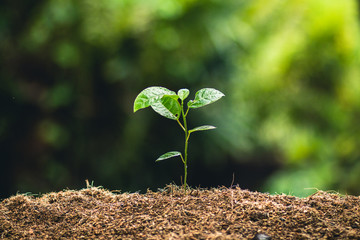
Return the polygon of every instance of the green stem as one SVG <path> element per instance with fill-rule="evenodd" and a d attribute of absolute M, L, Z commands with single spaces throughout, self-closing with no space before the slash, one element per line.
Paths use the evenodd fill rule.
<path fill-rule="evenodd" d="M 184 166 L 184 189 L 186 193 L 187 183 L 187 153 L 188 145 L 188 141 L 185 141 L 185 151 L 184 155 L 185 153 Z"/>
<path fill-rule="evenodd" d="M 182 107 L 183 125 L 183 129 L 185 133 L 185 141 L 184 158 L 184 190 L 186 193 L 187 183 L 187 161 L 188 149 L 188 145 L 189 135 L 187 127 L 186 114 L 187 116 L 188 110 L 185 115 L 185 112 L 184 114 L 183 102 L 182 100 Z"/>

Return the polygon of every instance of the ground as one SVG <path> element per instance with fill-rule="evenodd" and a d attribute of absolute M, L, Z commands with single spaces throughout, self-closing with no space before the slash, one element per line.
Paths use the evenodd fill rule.
<path fill-rule="evenodd" d="M 78 191 L 69 190 L 45 194 L 39 197 L 18 195 L 2 200 L 0 204 L 0 239 L 7 239 L 253 239 L 256 234 L 262 233 L 269 237 L 262 239 L 311 239 L 360 239 L 360 196 L 347 196 L 320 191 L 306 198 L 299 198 L 287 195 L 273 195 L 245 190 L 238 188 L 190 189 L 185 194 L 182 189 L 174 185 L 170 185 L 165 188 L 156 192 L 149 191 L 145 194 L 112 192 L 101 188 L 91 187 Z"/>

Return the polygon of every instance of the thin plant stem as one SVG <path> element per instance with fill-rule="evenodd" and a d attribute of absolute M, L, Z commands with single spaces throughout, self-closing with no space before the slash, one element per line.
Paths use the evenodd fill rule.
<path fill-rule="evenodd" d="M 183 102 L 182 100 L 182 105 L 181 103 L 182 109 L 183 123 L 183 129 L 185 133 L 185 141 L 184 158 L 184 190 L 186 193 L 187 183 L 187 165 L 188 145 L 189 135 L 187 127 L 186 114 L 187 116 L 188 110 L 185 115 L 184 111 Z"/>
<path fill-rule="evenodd" d="M 186 138 L 185 145 L 185 149 L 184 156 L 185 154 L 184 167 L 184 189 L 186 193 L 187 185 L 187 159 L 188 143 L 188 138 Z"/>

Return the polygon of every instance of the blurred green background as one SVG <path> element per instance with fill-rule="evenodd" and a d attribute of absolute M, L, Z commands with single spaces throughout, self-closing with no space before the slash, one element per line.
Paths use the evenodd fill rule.
<path fill-rule="evenodd" d="M 230 0 L 226 1 L 216 0 L 201 1 L 191 0 L 54 0 L 45 1 L 8 0 L 0 5 L 0 159 L 1 198 L 20 192 L 43 192 L 84 188 L 86 178 L 96 186 L 125 191 L 156 189 L 172 182 L 180 185 L 183 172 L 181 160 L 175 159 L 154 164 L 156 158 L 167 151 L 183 149 L 183 133 L 175 122 L 164 118 L 149 109 L 132 113 L 133 101 L 139 92 L 149 86 L 163 86 L 175 91 L 181 88 L 190 88 L 192 99 L 197 90 L 204 87 L 214 87 L 227 95 L 215 104 L 189 112 L 190 127 L 206 124 L 218 126 L 216 130 L 194 134 L 190 140 L 189 159 L 189 184 L 194 187 L 210 187 L 238 185 L 243 188 L 272 193 L 283 193 L 305 196 L 313 193 L 315 188 L 360 195 L 360 0 Z"/>

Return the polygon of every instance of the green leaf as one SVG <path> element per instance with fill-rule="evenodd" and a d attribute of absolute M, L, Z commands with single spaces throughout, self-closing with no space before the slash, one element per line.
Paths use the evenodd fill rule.
<path fill-rule="evenodd" d="M 177 94 L 181 100 L 183 100 L 187 98 L 189 94 L 189 90 L 187 89 L 180 89 Z"/>
<path fill-rule="evenodd" d="M 197 127 L 193 129 L 189 130 L 189 134 L 190 133 L 197 131 L 202 131 L 214 129 L 217 127 L 209 125 L 205 125 L 203 126 Z"/>
<path fill-rule="evenodd" d="M 134 112 L 135 112 L 143 108 L 145 108 L 150 106 L 156 102 L 160 101 L 161 97 L 165 95 L 175 95 L 176 97 L 176 93 L 170 90 L 163 87 L 148 87 L 141 92 L 139 93 L 134 102 Z"/>
<path fill-rule="evenodd" d="M 181 112 L 181 108 L 180 104 L 177 100 L 179 97 L 176 95 L 163 95 L 160 100 L 155 102 L 151 104 L 152 109 L 159 114 L 165 117 L 173 120 L 177 120 L 179 117 Z"/>
<path fill-rule="evenodd" d="M 156 161 L 157 163 L 157 161 L 161 161 L 166 159 L 178 156 L 181 156 L 181 153 L 177 151 L 170 151 L 172 152 L 168 152 L 160 156 Z"/>
<path fill-rule="evenodd" d="M 195 99 L 188 102 L 188 107 L 191 108 L 197 108 L 202 107 L 209 104 L 214 102 L 218 100 L 222 97 L 225 96 L 223 93 L 215 89 L 211 88 L 205 88 L 198 91 L 195 96 Z"/>

